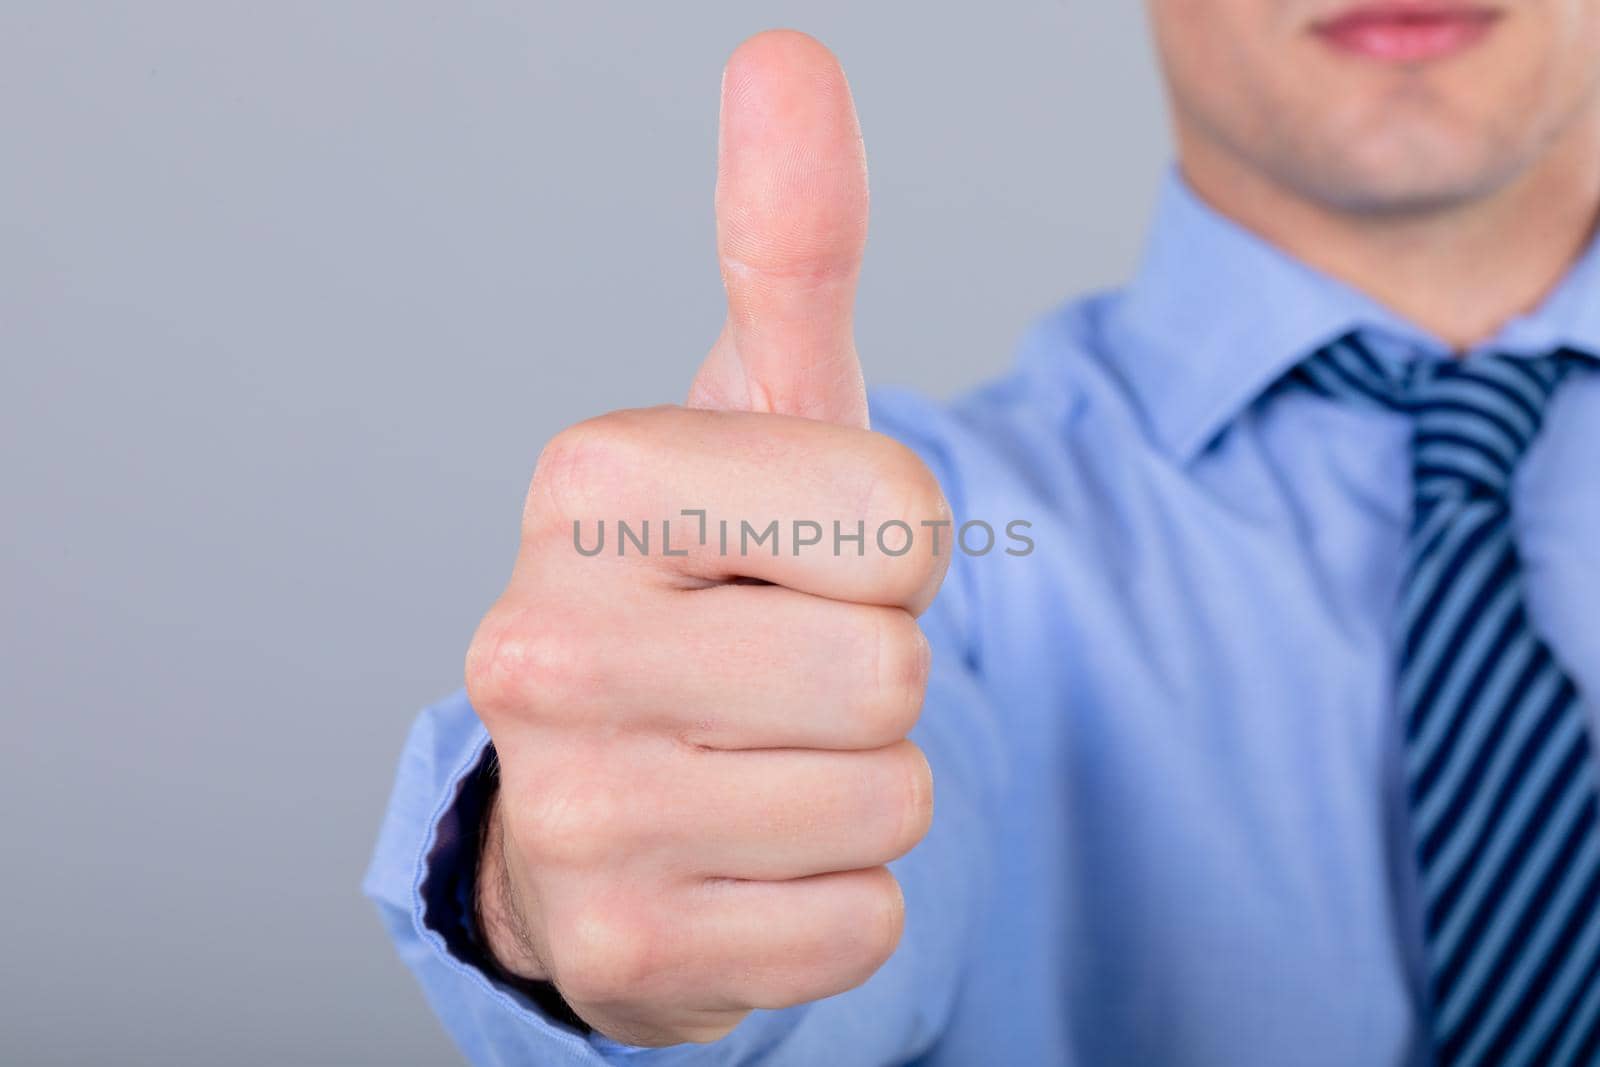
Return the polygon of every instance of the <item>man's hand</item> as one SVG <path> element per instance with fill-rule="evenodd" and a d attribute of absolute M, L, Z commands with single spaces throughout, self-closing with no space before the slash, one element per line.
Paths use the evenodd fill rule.
<path fill-rule="evenodd" d="M 868 187 L 858 124 L 843 73 L 824 47 L 797 33 L 767 33 L 740 47 L 725 72 L 717 208 L 719 253 L 730 307 L 726 326 L 692 385 L 688 406 L 617 412 L 568 428 L 543 450 L 529 493 L 520 555 L 508 588 L 483 621 L 467 658 L 468 694 L 496 743 L 502 777 L 478 882 L 486 936 L 500 964 L 522 977 L 551 981 L 586 1022 L 615 1040 L 650 1045 L 717 1039 L 755 1008 L 779 1008 L 825 997 L 860 985 L 886 961 L 900 938 L 904 902 L 885 864 L 910 850 L 929 829 L 933 789 L 926 759 L 906 738 L 921 709 L 930 653 L 915 621 L 943 580 L 950 540 L 935 553 L 926 523 L 949 519 L 934 476 L 906 448 L 868 430 L 862 376 L 853 341 L 852 304 L 866 235 Z M 757 527 L 816 521 L 825 531 L 816 547 L 738 553 L 739 520 Z M 575 519 L 591 544 L 600 521 L 652 522 L 652 552 L 620 555 L 614 538 L 592 559 L 574 550 Z M 873 532 L 895 519 L 917 532 L 913 550 L 895 557 L 878 550 Z M 834 553 L 833 520 L 851 534 L 864 519 L 867 544 Z M 661 519 L 671 522 L 672 557 L 661 553 Z M 728 554 L 720 550 L 719 517 L 733 527 Z M 685 508 L 706 511 L 706 537 Z"/>

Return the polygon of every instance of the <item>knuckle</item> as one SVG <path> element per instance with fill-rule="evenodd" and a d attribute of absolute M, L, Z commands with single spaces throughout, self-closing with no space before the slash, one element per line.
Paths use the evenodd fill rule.
<path fill-rule="evenodd" d="M 534 865 L 544 869 L 566 869 L 581 870 L 598 868 L 621 852 L 625 814 L 620 792 L 591 774 L 581 773 L 571 780 L 562 782 L 554 778 L 532 792 L 516 843 Z"/>
<path fill-rule="evenodd" d="M 513 620 L 492 609 L 481 622 L 467 652 L 465 667 L 465 681 L 469 701 L 480 715 L 494 717 L 507 713 L 517 704 L 514 673 L 503 658 L 501 651 Z"/>
<path fill-rule="evenodd" d="M 876 615 L 874 638 L 865 645 L 872 650 L 871 679 L 864 704 L 853 717 L 868 734 L 867 743 L 882 746 L 904 738 L 914 726 L 921 711 L 931 663 L 931 651 L 928 641 L 913 617 L 904 611 L 890 608 Z"/>
<path fill-rule="evenodd" d="M 547 443 L 536 464 L 525 513 L 525 526 L 535 528 L 583 517 L 599 502 L 620 499 L 642 456 L 641 443 L 648 412 L 618 411 L 592 418 L 564 429 Z"/>
<path fill-rule="evenodd" d="M 590 469 L 607 462 L 605 449 L 592 422 L 584 422 L 564 429 L 548 442 L 540 453 L 532 477 L 525 518 L 528 525 L 535 525 L 540 519 L 553 521 L 584 509 L 581 499 Z"/>
<path fill-rule="evenodd" d="M 585 706 L 599 681 L 578 628 L 562 623 L 558 612 L 551 608 L 535 613 L 520 611 L 503 618 L 491 611 L 469 649 L 467 664 L 467 693 L 475 709 L 490 716 L 537 716 L 546 709 L 570 711 Z"/>
<path fill-rule="evenodd" d="M 556 984 L 570 1001 L 591 1005 L 617 1004 L 636 998 L 659 970 L 656 947 L 658 938 L 638 909 L 617 900 L 603 898 L 583 904 L 551 936 L 552 973 Z"/>

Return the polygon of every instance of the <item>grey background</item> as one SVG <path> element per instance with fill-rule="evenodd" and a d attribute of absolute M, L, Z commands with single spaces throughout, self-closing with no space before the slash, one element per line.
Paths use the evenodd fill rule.
<path fill-rule="evenodd" d="M 1004 5 L 723 0 L 692 3 L 7 3 L 0 8 L 0 661 L 5 705 L 0 804 L 7 817 L 0 888 L 0 1060 L 8 1064 L 390 1064 L 457 1061 L 358 888 L 405 728 L 416 708 L 456 686 L 468 635 L 508 573 L 525 482 L 541 443 L 563 424 L 605 409 L 679 399 L 721 316 L 710 215 L 719 66 L 740 38 L 767 25 L 799 25 L 834 45 L 852 75 L 871 155 L 876 210 L 858 328 L 869 379 L 947 393 L 1001 369 L 1026 322 L 1066 296 L 1126 275 L 1168 150 L 1158 89 L 1134 0 L 1019 0 Z"/>

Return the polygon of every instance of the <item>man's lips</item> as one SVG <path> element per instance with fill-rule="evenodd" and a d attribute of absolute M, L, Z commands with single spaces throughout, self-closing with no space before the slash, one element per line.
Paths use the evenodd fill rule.
<path fill-rule="evenodd" d="M 1370 59 L 1413 63 L 1450 56 L 1473 46 L 1489 34 L 1501 17 L 1501 11 L 1480 5 L 1442 2 L 1390 2 L 1354 7 L 1312 27 L 1318 36 L 1337 49 Z"/>

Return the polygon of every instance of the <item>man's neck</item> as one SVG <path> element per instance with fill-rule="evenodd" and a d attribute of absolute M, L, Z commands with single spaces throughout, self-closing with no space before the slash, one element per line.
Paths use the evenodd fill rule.
<path fill-rule="evenodd" d="M 1588 244 L 1600 205 L 1600 123 L 1577 124 L 1530 170 L 1492 195 L 1467 204 L 1411 215 L 1345 214 L 1298 196 L 1219 147 L 1179 134 L 1185 180 L 1214 208 L 1309 265 L 1360 290 L 1460 351 L 1489 338 L 1509 320 L 1532 309 L 1553 289 Z"/>

